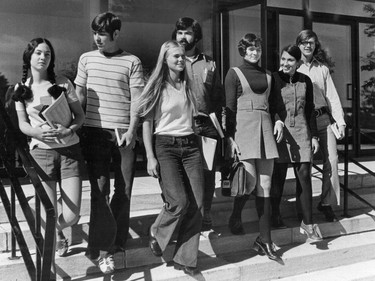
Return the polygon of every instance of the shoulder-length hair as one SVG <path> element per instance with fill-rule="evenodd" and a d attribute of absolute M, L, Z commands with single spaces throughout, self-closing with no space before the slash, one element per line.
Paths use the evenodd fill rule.
<path fill-rule="evenodd" d="M 262 46 L 262 38 L 252 33 L 247 33 L 241 38 L 238 44 L 238 49 L 239 53 L 243 58 L 246 54 L 246 52 L 247 48 L 251 46 L 260 47 Z"/>
<path fill-rule="evenodd" d="M 296 45 L 298 46 L 304 41 L 306 41 L 312 38 L 314 39 L 315 43 L 315 49 L 313 53 L 314 58 L 319 62 L 322 64 L 326 65 L 330 70 L 332 73 L 335 66 L 335 64 L 332 58 L 327 54 L 326 50 L 324 50 L 318 38 L 317 34 L 313 31 L 309 29 L 305 29 L 307 30 L 302 30 L 298 35 L 296 39 Z"/>
<path fill-rule="evenodd" d="M 141 95 L 138 102 L 138 111 L 139 116 L 143 117 L 153 110 L 160 100 L 161 94 L 164 88 L 169 76 L 169 69 L 166 63 L 166 59 L 169 55 L 169 51 L 174 48 L 183 48 L 177 41 L 171 40 L 165 42 L 161 47 L 156 65 Z M 197 115 L 196 99 L 191 90 L 189 84 L 187 77 L 186 68 L 181 73 L 181 78 L 182 86 L 186 95 L 188 102 L 190 102 L 193 108 L 193 114 Z"/>

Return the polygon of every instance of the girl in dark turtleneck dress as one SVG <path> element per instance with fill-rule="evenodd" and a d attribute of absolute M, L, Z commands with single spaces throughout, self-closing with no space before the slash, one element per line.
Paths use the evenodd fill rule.
<path fill-rule="evenodd" d="M 296 179 L 296 201 L 303 218 L 301 223 L 300 232 L 307 235 L 308 240 L 314 242 L 322 240 L 321 235 L 318 229 L 317 225 L 313 224 L 312 211 L 312 189 L 311 176 L 312 156 L 319 150 L 319 143 L 316 119 L 314 112 L 313 87 L 312 83 L 309 77 L 296 71 L 299 62 L 301 58 L 301 52 L 297 45 L 289 45 L 282 50 L 280 62 L 281 69 L 277 72 L 273 73 L 275 83 L 273 88 L 274 96 L 282 98 L 282 102 L 277 103 L 279 117 L 284 123 L 284 138 L 278 145 L 279 158 L 276 161 L 271 191 L 272 197 L 272 217 L 281 223 L 279 207 L 289 163 L 293 166 Z"/>
<path fill-rule="evenodd" d="M 259 218 L 259 224 L 260 234 L 254 244 L 254 249 L 274 260 L 280 260 L 271 239 L 270 226 L 270 196 L 271 180 L 274 164 L 274 159 L 278 157 L 278 153 L 276 143 L 282 139 L 283 124 L 279 120 L 274 127 L 271 118 L 276 113 L 269 110 L 275 108 L 276 99 L 270 98 L 271 88 L 271 75 L 258 65 L 261 55 L 261 39 L 251 33 L 245 35 L 240 41 L 238 47 L 240 55 L 244 58 L 244 63 L 239 67 L 231 68 L 228 72 L 225 80 L 226 102 L 226 131 L 228 144 L 226 157 L 233 158 L 236 153 L 240 159 L 246 166 L 246 182 L 249 194 L 256 188 L 256 206 Z M 229 222 L 229 226 L 234 234 L 244 233 L 241 221 L 241 213 L 248 196 L 235 198 L 233 211 Z"/>

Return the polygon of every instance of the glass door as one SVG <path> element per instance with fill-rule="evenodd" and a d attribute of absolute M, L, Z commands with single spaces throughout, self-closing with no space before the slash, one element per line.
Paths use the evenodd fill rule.
<path fill-rule="evenodd" d="M 358 68 L 359 82 L 359 107 L 358 122 L 360 125 L 361 130 L 364 134 L 359 138 L 360 146 L 360 151 L 369 151 L 369 149 L 375 150 L 375 72 L 375 32 L 368 28 L 369 24 L 359 23 L 359 64 Z"/>
<path fill-rule="evenodd" d="M 323 49 L 325 50 L 332 59 L 335 65 L 331 69 L 331 75 L 340 98 L 341 103 L 345 113 L 345 119 L 349 128 L 350 135 L 355 137 L 350 137 L 350 143 L 357 147 L 358 146 L 355 134 L 352 130 L 353 126 L 355 127 L 357 121 L 356 117 L 355 102 L 356 97 L 353 93 L 356 91 L 355 82 L 353 78 L 353 64 L 354 60 L 353 55 L 352 28 L 352 26 L 348 24 L 339 24 L 327 23 L 313 22 L 313 30 L 318 36 Z"/>
<path fill-rule="evenodd" d="M 242 64 L 242 58 L 239 53 L 237 47 L 238 43 L 243 36 L 248 33 L 253 33 L 262 36 L 261 19 L 262 6 L 261 1 L 248 1 L 252 3 L 240 8 L 232 7 L 228 10 L 221 12 L 221 68 L 222 72 L 221 74 L 224 79 L 229 68 L 234 66 L 238 66 Z"/>

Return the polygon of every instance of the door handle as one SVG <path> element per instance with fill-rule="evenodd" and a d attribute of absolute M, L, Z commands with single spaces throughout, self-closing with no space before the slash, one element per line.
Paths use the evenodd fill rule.
<path fill-rule="evenodd" d="M 347 83 L 346 86 L 346 96 L 347 100 L 352 100 L 353 96 L 352 94 L 353 92 L 352 83 Z"/>

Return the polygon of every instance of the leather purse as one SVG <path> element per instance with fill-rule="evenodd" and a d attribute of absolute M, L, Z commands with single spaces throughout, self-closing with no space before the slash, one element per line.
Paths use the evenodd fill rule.
<path fill-rule="evenodd" d="M 233 163 L 227 169 L 223 169 L 221 174 L 222 178 L 221 182 L 222 194 L 223 196 L 240 197 L 250 194 L 249 189 L 246 184 L 246 172 L 245 165 L 236 157 Z"/>

